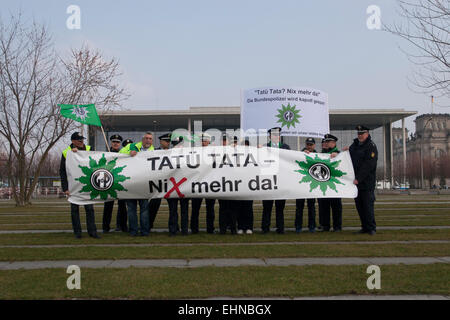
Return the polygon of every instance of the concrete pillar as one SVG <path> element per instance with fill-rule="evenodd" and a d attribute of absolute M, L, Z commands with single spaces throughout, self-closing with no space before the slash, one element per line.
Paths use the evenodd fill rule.
<path fill-rule="evenodd" d="M 393 165 L 392 167 L 393 159 L 393 154 L 392 131 L 392 127 L 391 123 L 390 123 L 383 125 L 384 157 L 384 179 L 390 181 L 391 186 L 389 187 L 392 188 L 393 186 Z"/>
<path fill-rule="evenodd" d="M 403 183 L 406 184 L 406 163 L 407 165 L 406 158 L 406 138 L 407 140 L 406 133 L 405 124 L 405 120 L 406 119 L 402 118 L 402 131 L 403 157 Z"/>

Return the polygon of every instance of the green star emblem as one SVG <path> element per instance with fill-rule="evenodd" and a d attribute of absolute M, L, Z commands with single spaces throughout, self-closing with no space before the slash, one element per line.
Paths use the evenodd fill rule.
<path fill-rule="evenodd" d="M 296 161 L 300 168 L 299 170 L 293 170 L 305 176 L 302 179 L 299 183 L 310 183 L 310 192 L 320 186 L 320 189 L 323 193 L 324 196 L 328 187 L 329 188 L 337 193 L 336 184 L 345 184 L 337 179 L 347 174 L 337 169 L 341 160 L 337 161 L 331 161 L 331 159 L 322 159 L 316 154 L 315 158 L 306 155 L 306 161 L 304 162 Z"/>
<path fill-rule="evenodd" d="M 104 153 L 98 162 L 90 156 L 89 167 L 79 165 L 79 167 L 85 175 L 75 179 L 84 184 L 84 185 L 80 192 L 90 192 L 90 199 L 93 200 L 99 196 L 101 200 L 106 200 L 109 196 L 112 198 L 117 198 L 117 191 L 128 191 L 119 183 L 131 178 L 119 174 L 127 166 L 117 167 L 115 169 L 117 157 L 107 163 L 105 156 Z"/>
<path fill-rule="evenodd" d="M 287 126 L 288 130 L 290 126 L 291 126 L 295 128 L 295 124 L 299 122 L 298 118 L 302 117 L 298 114 L 300 110 L 295 110 L 296 105 L 291 106 L 288 102 L 288 106 L 282 105 L 282 109 L 277 109 L 278 113 L 279 112 L 276 116 L 279 120 L 276 122 L 281 122 L 282 126 Z"/>

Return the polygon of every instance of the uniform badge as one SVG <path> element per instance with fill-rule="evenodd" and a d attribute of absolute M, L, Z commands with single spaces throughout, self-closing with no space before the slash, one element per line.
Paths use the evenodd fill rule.
<path fill-rule="evenodd" d="M 373 158 L 375 157 L 375 153 L 373 151 L 371 154 L 372 159 Z"/>

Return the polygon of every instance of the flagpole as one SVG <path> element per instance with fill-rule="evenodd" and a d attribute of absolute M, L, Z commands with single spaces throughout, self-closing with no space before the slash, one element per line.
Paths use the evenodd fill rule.
<path fill-rule="evenodd" d="M 106 151 L 109 152 L 110 150 L 109 144 L 108 144 L 105 133 L 102 125 L 101 128 L 105 142 L 106 146 Z"/>

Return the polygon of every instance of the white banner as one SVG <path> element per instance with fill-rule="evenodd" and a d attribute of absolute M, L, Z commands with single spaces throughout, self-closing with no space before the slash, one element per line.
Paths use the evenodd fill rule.
<path fill-rule="evenodd" d="M 329 133 L 328 95 L 324 92 L 319 90 L 309 88 L 297 87 L 264 87 L 245 90 L 241 94 L 241 129 L 247 132 L 253 130 L 257 132 L 275 127 L 282 127 L 282 136 L 299 136 L 323 138 L 325 134 Z"/>
<path fill-rule="evenodd" d="M 104 152 L 68 152 L 66 164 L 70 194 L 69 201 L 76 204 L 89 204 L 118 198 L 123 199 L 176 198 L 206 198 L 244 200 L 295 199 L 302 198 L 353 198 L 357 196 L 357 187 L 353 184 L 354 174 L 351 160 L 348 152 L 343 152 L 331 160 L 329 154 L 307 153 L 276 148 L 239 146 L 237 147 L 216 147 L 176 148 L 166 151 L 162 150 L 141 152 L 134 157 L 124 154 Z"/>

